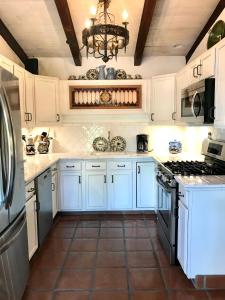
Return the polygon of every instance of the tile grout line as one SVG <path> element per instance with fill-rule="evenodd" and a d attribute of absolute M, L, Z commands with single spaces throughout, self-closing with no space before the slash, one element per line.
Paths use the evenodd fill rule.
<path fill-rule="evenodd" d="M 67 252 L 64 259 L 63 263 L 61 267 L 58 275 L 53 288 L 53 294 L 51 298 L 53 300 L 55 300 L 56 294 L 56 289 L 58 282 L 59 284 L 59 279 L 61 278 L 62 272 L 63 274 L 65 264 L 70 252 L 70 249 L 72 245 L 73 241 L 75 237 L 76 231 L 78 227 L 79 221 L 77 221 L 75 228 L 74 226 L 74 231 L 72 236 L 71 239 L 69 246 L 67 250 Z"/>

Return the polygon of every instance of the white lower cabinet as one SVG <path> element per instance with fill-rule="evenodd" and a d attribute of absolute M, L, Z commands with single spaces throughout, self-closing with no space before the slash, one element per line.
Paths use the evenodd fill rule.
<path fill-rule="evenodd" d="M 115 171 L 114 172 L 110 174 L 109 191 L 109 195 L 110 209 L 114 210 L 131 209 L 132 209 L 133 203 L 133 199 L 132 178 L 132 170 L 126 170 L 122 171 Z"/>
<path fill-rule="evenodd" d="M 137 196 L 136 202 L 137 208 L 149 208 L 156 209 L 155 180 L 155 166 L 154 162 L 140 162 L 136 164 L 136 172 L 137 184 L 136 188 Z"/>
<path fill-rule="evenodd" d="M 85 182 L 86 190 L 85 188 L 86 202 L 86 209 L 89 210 L 103 210 L 107 209 L 107 179 L 106 172 L 104 171 L 87 171 L 86 174 Z"/>
<path fill-rule="evenodd" d="M 37 249 L 38 247 L 38 235 L 37 220 L 36 201 L 36 195 L 33 195 L 26 203 L 26 211 L 27 225 L 28 243 L 29 259 L 31 259 L 31 258 Z"/>
<path fill-rule="evenodd" d="M 82 181 L 82 176 L 81 172 L 62 171 L 61 174 L 60 178 L 61 196 L 61 204 L 60 206 L 62 211 L 71 211 L 82 210 L 82 184 L 81 179 Z"/>
<path fill-rule="evenodd" d="M 131 159 L 126 161 L 105 159 L 100 161 L 95 160 L 91 161 L 77 161 L 73 160 L 60 162 L 60 211 L 81 211 L 126 210 L 156 209 L 155 174 L 155 164 L 152 160 L 139 163 Z M 140 171 L 136 176 L 136 169 Z"/>
<path fill-rule="evenodd" d="M 186 274 L 187 270 L 187 259 L 188 239 L 188 210 L 186 206 L 180 201 L 179 202 L 178 221 L 178 242 L 179 240 L 177 252 L 177 257 L 182 267 Z"/>

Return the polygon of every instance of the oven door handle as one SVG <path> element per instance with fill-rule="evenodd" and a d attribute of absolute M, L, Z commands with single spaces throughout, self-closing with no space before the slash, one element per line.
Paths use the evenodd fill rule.
<path fill-rule="evenodd" d="M 156 179 L 159 185 L 161 185 L 166 192 L 168 193 L 172 193 L 172 189 L 174 189 L 170 187 L 161 180 L 159 176 L 156 176 Z"/>

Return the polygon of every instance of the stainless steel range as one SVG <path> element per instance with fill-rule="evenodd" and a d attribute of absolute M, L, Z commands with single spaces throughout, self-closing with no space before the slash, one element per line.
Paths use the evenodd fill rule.
<path fill-rule="evenodd" d="M 177 238 L 178 210 L 178 201 L 179 197 L 178 190 L 178 185 L 174 177 L 179 175 L 184 176 L 192 176 L 225 175 L 225 142 L 221 141 L 208 140 L 207 142 L 204 142 L 202 149 L 202 154 L 206 156 L 204 161 L 168 161 L 164 163 L 158 164 L 158 169 L 156 178 L 158 185 L 158 203 L 157 222 L 160 239 L 168 255 L 171 264 L 176 264 Z"/>

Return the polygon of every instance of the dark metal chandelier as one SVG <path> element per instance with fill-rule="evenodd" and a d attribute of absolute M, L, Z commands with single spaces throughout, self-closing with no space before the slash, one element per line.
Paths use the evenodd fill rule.
<path fill-rule="evenodd" d="M 129 32 L 127 29 L 128 21 L 121 22 L 124 26 L 115 25 L 115 19 L 114 15 L 108 12 L 109 5 L 112 0 L 98 0 L 96 16 L 90 19 L 90 26 L 86 28 L 82 31 L 82 40 L 83 46 L 82 48 L 86 47 L 86 52 L 87 58 L 89 54 L 96 58 L 101 58 L 105 63 L 114 57 L 117 59 L 117 56 L 120 49 L 124 49 L 126 53 L 126 48 L 129 42 Z"/>

